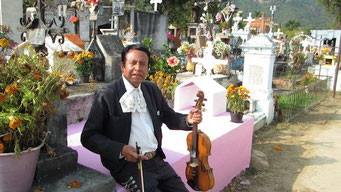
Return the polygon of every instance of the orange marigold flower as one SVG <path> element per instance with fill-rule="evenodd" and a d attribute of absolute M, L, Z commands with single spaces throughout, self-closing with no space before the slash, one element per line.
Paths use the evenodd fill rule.
<path fill-rule="evenodd" d="M 12 129 L 16 129 L 22 122 L 18 117 L 12 116 L 10 118 L 9 127 Z"/>
<path fill-rule="evenodd" d="M 6 86 L 5 91 L 7 94 L 11 95 L 16 93 L 19 89 L 19 84 L 18 86 L 17 82 L 14 82 L 13 84 Z"/>
<path fill-rule="evenodd" d="M 282 151 L 283 150 L 280 146 L 276 145 L 275 147 L 274 145 L 274 149 L 277 151 Z"/>
<path fill-rule="evenodd" d="M 12 140 L 12 134 L 7 134 L 3 137 L 3 141 L 8 142 Z"/>
<path fill-rule="evenodd" d="M 5 150 L 5 146 L 0 140 L 0 154 L 4 152 Z"/>
<path fill-rule="evenodd" d="M 0 93 L 0 103 L 2 103 L 6 98 L 5 94 L 4 93 Z"/>
<path fill-rule="evenodd" d="M 83 64 L 84 61 L 81 59 L 79 60 L 78 61 L 79 64 Z"/>
<path fill-rule="evenodd" d="M 77 181 L 74 181 L 70 182 L 67 186 L 70 188 L 80 188 L 81 187 L 81 183 L 80 183 Z"/>
<path fill-rule="evenodd" d="M 40 72 L 36 72 L 34 75 L 34 79 L 38 80 L 36 81 L 41 81 L 42 80 L 42 76 Z"/>
<path fill-rule="evenodd" d="M 92 86 L 96 83 L 91 82 L 90 85 Z"/>

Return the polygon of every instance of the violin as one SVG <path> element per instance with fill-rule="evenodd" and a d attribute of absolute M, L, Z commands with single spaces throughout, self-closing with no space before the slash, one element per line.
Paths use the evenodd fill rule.
<path fill-rule="evenodd" d="M 187 148 L 190 153 L 190 161 L 187 162 L 186 170 L 186 174 L 187 182 L 192 189 L 198 191 L 206 191 L 214 187 L 215 182 L 212 170 L 208 163 L 208 155 L 210 155 L 211 147 L 211 142 L 209 138 L 206 134 L 199 130 L 197 124 L 193 124 L 192 132 L 188 134 L 187 139 Z M 204 106 L 203 101 L 205 100 L 203 91 L 199 91 L 197 94 L 198 98 L 196 102 L 195 108 L 199 110 Z"/>

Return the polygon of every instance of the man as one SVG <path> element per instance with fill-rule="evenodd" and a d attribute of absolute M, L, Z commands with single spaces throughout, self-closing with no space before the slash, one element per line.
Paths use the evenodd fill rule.
<path fill-rule="evenodd" d="M 122 60 L 120 64 L 123 73 L 121 78 L 117 81 L 101 88 L 96 91 L 95 98 L 86 123 L 81 136 L 81 141 L 84 147 L 95 153 L 100 154 L 102 163 L 110 172 L 116 181 L 131 191 L 138 191 L 140 187 L 137 162 L 139 156 L 136 151 L 136 141 L 141 148 L 142 153 L 144 180 L 144 185 L 145 191 L 171 191 L 175 192 L 188 191 L 179 177 L 168 163 L 164 161 L 165 155 L 161 148 L 162 138 L 161 127 L 164 122 L 170 129 L 187 130 L 191 130 L 191 124 L 195 123 L 197 124 L 202 121 L 202 113 L 196 109 L 192 109 L 188 115 L 177 113 L 168 106 L 156 84 L 145 80 L 148 74 L 148 66 L 150 59 L 150 53 L 146 48 L 138 45 L 126 46 L 122 53 Z"/>

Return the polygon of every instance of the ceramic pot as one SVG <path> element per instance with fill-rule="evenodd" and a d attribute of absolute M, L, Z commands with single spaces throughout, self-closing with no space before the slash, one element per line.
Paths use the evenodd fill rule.
<path fill-rule="evenodd" d="M 38 146 L 21 152 L 17 158 L 15 153 L 6 153 L 0 154 L 0 192 L 22 192 L 29 191 L 31 187 L 33 180 L 40 151 L 40 150 L 44 143 L 43 143 Z"/>
<path fill-rule="evenodd" d="M 230 112 L 231 120 L 231 122 L 238 123 L 242 123 L 243 121 L 242 122 L 243 114 L 244 113 L 234 113 Z"/>

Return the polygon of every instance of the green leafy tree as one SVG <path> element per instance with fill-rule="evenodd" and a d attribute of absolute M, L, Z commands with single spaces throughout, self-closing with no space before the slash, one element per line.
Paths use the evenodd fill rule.
<path fill-rule="evenodd" d="M 289 21 L 284 24 L 286 25 L 284 25 L 286 29 L 291 30 L 291 31 L 299 28 L 301 25 L 300 23 L 293 19 L 290 19 Z"/>
<path fill-rule="evenodd" d="M 318 0 L 317 2 L 325 7 L 325 8 L 330 15 L 335 17 L 335 27 L 337 28 L 341 28 L 341 0 Z"/>

